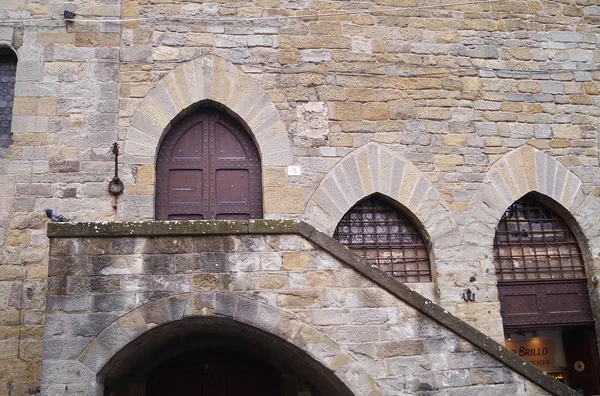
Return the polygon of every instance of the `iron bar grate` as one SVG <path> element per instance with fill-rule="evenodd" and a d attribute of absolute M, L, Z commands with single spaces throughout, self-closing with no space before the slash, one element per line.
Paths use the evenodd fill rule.
<path fill-rule="evenodd" d="M 585 278 L 585 272 L 581 252 L 574 235 L 564 220 L 551 209 L 531 196 L 527 196 L 512 204 L 506 211 L 498 226 L 494 243 L 494 251 L 496 271 L 499 281 L 512 281 L 550 279 L 569 279 Z"/>
<path fill-rule="evenodd" d="M 427 282 L 431 281 L 430 265 L 426 246 L 420 233 L 409 219 L 381 200 L 372 197 L 358 203 L 347 213 L 343 217 L 337 226 L 333 237 L 341 243 L 376 265 L 383 271 L 391 274 L 403 282 Z"/>
<path fill-rule="evenodd" d="M 10 51 L 0 48 L 0 147 L 8 147 L 11 142 L 11 133 L 12 111 L 14 99 L 14 89 L 16 78 L 17 57 Z"/>

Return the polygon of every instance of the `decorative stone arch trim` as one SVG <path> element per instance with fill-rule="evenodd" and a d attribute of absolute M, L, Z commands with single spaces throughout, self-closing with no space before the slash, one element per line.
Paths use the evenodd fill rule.
<path fill-rule="evenodd" d="M 284 123 L 281 119 L 279 113 L 262 88 L 242 71 L 226 60 L 214 55 L 204 55 L 179 66 L 164 77 L 146 96 L 134 114 L 124 142 L 124 165 L 154 164 L 159 144 L 164 132 L 168 130 L 173 120 L 181 114 L 195 105 L 204 101 L 212 101 L 224 106 L 236 114 L 250 130 L 260 152 L 263 166 L 284 166 L 292 163 L 293 153 L 292 146 Z"/>
<path fill-rule="evenodd" d="M 0 35 L 0 47 L 10 48 L 17 56 L 20 60 L 20 55 L 18 52 L 18 50 L 21 45 L 18 44 L 15 39 L 15 28 L 12 26 L 5 26 L 1 29 L 4 31 Z"/>
<path fill-rule="evenodd" d="M 360 200 L 375 193 L 387 196 L 404 206 L 420 221 L 427 238 L 434 247 L 448 244 L 448 238 L 443 242 L 441 237 L 452 233 L 456 243 L 458 238 L 456 222 L 451 211 L 443 201 L 441 196 L 427 177 L 411 163 L 392 150 L 375 143 L 370 143 L 345 156 L 325 177 L 317 188 L 308 202 L 304 217 L 307 222 L 328 235 L 332 235 L 341 218 Z"/>
<path fill-rule="evenodd" d="M 170 296 L 150 302 L 131 311 L 106 327 L 90 342 L 77 358 L 83 378 L 95 378 L 109 361 L 114 356 L 124 347 L 146 332 L 160 325 L 192 317 L 207 317 L 215 315 L 231 318 L 235 321 L 250 325 L 276 336 L 294 345 L 330 370 L 356 395 L 378 396 L 383 394 L 376 384 L 375 380 L 358 362 L 335 342 L 320 331 L 300 319 L 285 311 L 250 298 L 224 292 L 197 292 Z"/>
<path fill-rule="evenodd" d="M 506 209 L 514 202 L 530 192 L 537 192 L 547 196 L 558 203 L 573 215 L 579 229 L 585 236 L 591 246 L 598 246 L 598 237 L 599 225 L 596 220 L 600 207 L 594 196 L 583 193 L 583 183 L 576 175 L 554 158 L 530 146 L 523 146 L 511 152 L 495 163 L 489 170 L 471 202 L 466 221 L 465 239 L 467 243 L 483 247 L 482 252 L 486 251 L 491 254 L 496 228 Z M 592 252 L 593 257 L 598 256 L 600 252 Z"/>

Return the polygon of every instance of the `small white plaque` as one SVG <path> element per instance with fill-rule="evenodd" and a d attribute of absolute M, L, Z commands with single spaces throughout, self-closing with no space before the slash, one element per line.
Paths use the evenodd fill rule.
<path fill-rule="evenodd" d="M 287 170 L 287 174 L 290 176 L 297 176 L 301 175 L 301 167 L 299 166 L 288 166 Z"/>

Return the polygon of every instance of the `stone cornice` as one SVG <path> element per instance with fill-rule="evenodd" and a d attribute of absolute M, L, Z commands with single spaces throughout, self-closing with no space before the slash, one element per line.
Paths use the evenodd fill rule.
<path fill-rule="evenodd" d="M 330 237 L 301 220 L 252 220 L 248 221 L 171 221 L 79 223 L 48 223 L 48 238 L 139 237 L 223 235 L 256 234 L 298 234 L 357 271 L 382 288 L 431 319 L 473 344 L 516 372 L 554 395 L 579 395 L 574 390 L 554 379 L 536 367 L 507 349 L 503 346 L 446 310 L 375 267 Z"/>

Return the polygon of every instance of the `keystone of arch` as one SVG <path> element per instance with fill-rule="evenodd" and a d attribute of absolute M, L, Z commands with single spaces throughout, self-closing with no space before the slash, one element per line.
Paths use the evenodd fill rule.
<path fill-rule="evenodd" d="M 135 112 L 125 138 L 124 149 L 124 161 L 125 165 L 153 164 L 162 136 L 170 127 L 173 120 L 183 112 L 204 101 L 213 101 L 225 106 L 239 117 L 250 130 L 260 152 L 263 166 L 284 166 L 292 163 L 293 155 L 292 146 L 285 125 L 281 119 L 279 113 L 262 88 L 233 64 L 215 55 L 205 55 L 189 61 L 178 67 L 161 79 L 156 86 L 149 91 Z"/>
<path fill-rule="evenodd" d="M 76 360 L 96 376 L 113 356 L 129 343 L 148 331 L 160 325 L 192 317 L 207 317 L 213 315 L 231 318 L 235 321 L 247 324 L 272 334 L 296 346 L 324 366 L 328 368 L 356 395 L 383 396 L 372 376 L 351 356 L 335 342 L 320 331 L 298 318 L 279 308 L 264 304 L 253 299 L 226 292 L 198 292 L 179 294 L 152 301 L 129 312 L 105 328 L 87 345 Z"/>
<path fill-rule="evenodd" d="M 360 200 L 373 194 L 377 193 L 390 197 L 405 207 L 420 220 L 425 232 L 434 246 L 448 244 L 451 240 L 456 244 L 458 236 L 456 222 L 450 210 L 443 201 L 441 196 L 426 176 L 411 163 L 392 150 L 376 143 L 369 143 L 344 157 L 324 178 L 309 200 L 305 213 L 305 220 L 328 235 L 332 235 L 341 218 Z"/>
<path fill-rule="evenodd" d="M 465 239 L 469 243 L 480 246 L 487 251 L 491 251 L 497 226 L 506 210 L 511 204 L 530 192 L 538 192 L 554 200 L 571 213 L 591 246 L 598 246 L 598 229 L 597 214 L 600 210 L 600 206 L 594 197 L 583 192 L 583 183 L 577 176 L 558 161 L 549 155 L 530 146 L 523 146 L 505 155 L 490 168 L 476 194 L 473 198 L 467 215 Z M 598 257 L 600 252 L 592 252 L 594 257 Z"/>

